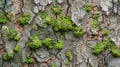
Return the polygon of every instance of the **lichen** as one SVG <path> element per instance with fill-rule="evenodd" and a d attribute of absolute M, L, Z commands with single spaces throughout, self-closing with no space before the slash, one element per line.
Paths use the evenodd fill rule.
<path fill-rule="evenodd" d="M 75 36 L 78 37 L 82 36 L 85 32 L 82 27 L 83 26 L 78 26 L 73 29 L 74 33 Z"/>
<path fill-rule="evenodd" d="M 32 30 L 38 30 L 38 26 L 35 24 L 33 25 L 32 26 Z"/>
<path fill-rule="evenodd" d="M 44 44 L 47 48 L 52 49 L 54 45 L 54 39 L 48 38 L 46 38 L 43 43 L 44 43 Z"/>
<path fill-rule="evenodd" d="M 2 59 L 5 61 L 12 60 L 14 55 L 13 54 L 3 53 L 2 55 Z"/>
<path fill-rule="evenodd" d="M 58 40 L 58 42 L 56 44 L 56 48 L 60 50 L 64 48 L 64 42 L 62 40 Z"/>
<path fill-rule="evenodd" d="M 30 21 L 30 15 L 28 14 L 22 14 L 22 16 L 20 16 L 20 18 L 18 20 L 21 25 L 25 25 L 26 24 Z"/>
<path fill-rule="evenodd" d="M 8 27 L 4 25 L 3 27 L 2 25 L 2 33 L 3 35 L 7 35 L 9 32 L 9 28 Z"/>
<path fill-rule="evenodd" d="M 72 55 L 71 51 L 67 51 L 65 55 L 70 62 L 72 59 Z"/>

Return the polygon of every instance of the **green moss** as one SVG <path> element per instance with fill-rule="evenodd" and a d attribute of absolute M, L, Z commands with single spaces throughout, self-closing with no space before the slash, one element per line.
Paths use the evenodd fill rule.
<path fill-rule="evenodd" d="M 52 17 L 45 12 L 40 12 L 40 17 L 41 17 L 43 22 L 47 24 L 50 24 L 51 20 L 52 22 Z"/>
<path fill-rule="evenodd" d="M 30 15 L 28 14 L 23 14 L 18 20 L 21 25 L 23 25 L 27 24 L 30 20 Z"/>
<path fill-rule="evenodd" d="M 59 49 L 63 49 L 64 47 L 64 42 L 62 40 L 58 40 L 58 42 L 56 44 L 56 48 Z"/>
<path fill-rule="evenodd" d="M 99 23 L 98 19 L 93 19 L 92 26 L 94 28 L 95 28 L 99 27 Z"/>
<path fill-rule="evenodd" d="M 44 43 L 44 45 L 48 47 L 50 49 L 52 49 L 54 44 L 54 40 L 50 38 L 46 38 L 48 39 L 45 39 L 43 43 Z"/>
<path fill-rule="evenodd" d="M 15 52 L 20 52 L 20 48 L 21 47 L 17 46 L 12 50 Z"/>
<path fill-rule="evenodd" d="M 111 50 L 112 55 L 116 57 L 120 57 L 120 48 L 119 48 L 115 46 L 113 46 L 113 48 Z"/>
<path fill-rule="evenodd" d="M 95 54 L 99 54 L 105 50 L 111 50 L 114 45 L 115 47 L 115 43 L 109 38 L 106 39 L 101 42 L 98 42 L 93 48 L 93 53 Z"/>
<path fill-rule="evenodd" d="M 106 45 L 104 45 L 104 44 L 100 42 L 96 44 L 93 48 L 93 53 L 95 54 L 99 54 L 105 50 Z"/>
<path fill-rule="evenodd" d="M 105 30 L 104 32 L 104 36 L 105 34 L 106 36 L 110 34 L 110 30 Z"/>
<path fill-rule="evenodd" d="M 69 61 L 65 61 L 64 64 L 68 66 L 70 65 L 70 62 Z"/>
<path fill-rule="evenodd" d="M 0 17 L 0 23 L 6 23 L 7 22 L 7 18 L 5 14 L 1 14 Z"/>
<path fill-rule="evenodd" d="M 40 38 L 38 33 L 33 34 L 30 38 L 30 40 L 39 39 Z"/>
<path fill-rule="evenodd" d="M 30 42 L 28 43 L 28 47 L 30 47 L 32 49 L 37 49 L 41 47 L 42 45 L 42 43 L 38 35 L 39 34 L 35 34 L 30 37 Z"/>
<path fill-rule="evenodd" d="M 45 19 L 48 15 L 46 12 L 42 11 L 40 11 L 40 14 L 39 14 L 42 19 Z"/>
<path fill-rule="evenodd" d="M 118 0 L 119 5 L 120 4 L 120 0 Z"/>
<path fill-rule="evenodd" d="M 8 34 L 6 36 L 7 39 L 10 40 L 15 39 L 18 33 L 18 31 L 13 29 L 10 29 Z"/>
<path fill-rule="evenodd" d="M 74 34 L 77 38 L 78 37 L 82 36 L 85 32 L 82 27 L 83 26 L 78 26 L 74 28 Z"/>
<path fill-rule="evenodd" d="M 34 59 L 29 57 L 26 57 L 25 60 L 26 63 L 30 64 L 34 62 Z"/>
<path fill-rule="evenodd" d="M 68 59 L 70 62 L 72 59 L 72 55 L 71 51 L 67 51 L 65 55 Z"/>
<path fill-rule="evenodd" d="M 15 36 L 14 39 L 15 40 L 17 41 L 20 40 L 20 36 Z"/>
<path fill-rule="evenodd" d="M 2 54 L 2 58 L 5 62 L 6 61 L 13 59 L 13 54 L 4 53 Z"/>
<path fill-rule="evenodd" d="M 115 43 L 109 38 L 106 39 L 102 42 L 105 46 L 106 44 L 106 49 L 110 50 L 114 45 L 115 47 Z"/>
<path fill-rule="evenodd" d="M 93 13 L 92 16 L 93 19 L 98 19 L 99 17 L 99 13 Z"/>
<path fill-rule="evenodd" d="M 51 9 L 53 14 L 58 15 L 62 13 L 62 7 L 57 5 L 58 6 L 54 5 L 56 6 L 52 6 Z"/>
<path fill-rule="evenodd" d="M 84 8 L 86 12 L 90 12 L 91 8 L 91 5 L 89 4 L 85 4 L 85 7 Z"/>
<path fill-rule="evenodd" d="M 33 49 L 37 49 L 41 47 L 42 45 L 41 40 L 37 39 L 36 39 L 32 40 L 32 41 L 28 43 L 28 46 Z"/>
<path fill-rule="evenodd" d="M 56 64 L 52 64 L 52 67 L 57 67 L 57 65 Z"/>
<path fill-rule="evenodd" d="M 98 29 L 100 31 L 104 29 L 99 26 Z"/>
<path fill-rule="evenodd" d="M 51 24 L 54 28 L 55 31 L 61 31 L 59 30 L 66 31 L 74 29 L 73 28 L 72 24 L 73 26 L 72 21 L 67 17 L 63 16 L 57 19 L 54 19 Z"/>

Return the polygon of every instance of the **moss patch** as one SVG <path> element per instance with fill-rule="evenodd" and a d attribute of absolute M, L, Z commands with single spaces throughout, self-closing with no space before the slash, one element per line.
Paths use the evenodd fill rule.
<path fill-rule="evenodd" d="M 7 18 L 5 14 L 0 14 L 0 23 L 6 23 L 7 22 Z"/>
<path fill-rule="evenodd" d="M 26 63 L 30 64 L 34 62 L 34 59 L 29 57 L 26 57 L 25 60 Z"/>
<path fill-rule="evenodd" d="M 50 49 L 52 49 L 54 45 L 54 39 L 48 38 L 46 38 L 43 43 L 44 43 L 45 47 L 46 46 Z"/>
<path fill-rule="evenodd" d="M 72 55 L 71 51 L 67 51 L 65 55 L 70 62 L 72 59 Z"/>
<path fill-rule="evenodd" d="M 21 47 L 17 46 L 12 50 L 15 52 L 20 52 L 20 48 Z"/>
<path fill-rule="evenodd" d="M 85 4 L 85 7 L 84 8 L 86 12 L 90 12 L 91 8 L 91 5 L 89 4 Z"/>
<path fill-rule="evenodd" d="M 82 36 L 85 32 L 82 27 L 83 26 L 78 26 L 76 27 L 75 27 L 73 31 L 74 31 L 74 35 L 77 37 L 78 37 Z"/>
<path fill-rule="evenodd" d="M 42 46 L 42 42 L 39 37 L 39 34 L 35 34 L 30 37 L 30 42 L 28 44 L 29 47 L 33 49 L 37 49 L 41 47 Z"/>
<path fill-rule="evenodd" d="M 61 31 L 59 30 L 65 31 L 72 30 L 73 29 L 72 22 L 68 17 L 63 16 L 57 19 L 54 19 L 52 23 L 51 24 L 54 28 L 55 31 Z"/>
<path fill-rule="evenodd" d="M 51 7 L 52 13 L 56 15 L 57 15 L 61 14 L 62 10 L 62 7 L 58 5 L 57 6 L 55 5 Z"/>
<path fill-rule="evenodd" d="M 93 53 L 95 54 L 99 54 L 105 50 L 109 50 L 113 56 L 120 57 L 120 48 L 117 47 L 113 41 L 109 38 L 107 39 L 103 40 L 105 41 L 99 42 L 93 47 Z"/>
<path fill-rule="evenodd" d="M 25 25 L 26 24 L 30 21 L 30 15 L 28 14 L 22 14 L 22 15 L 18 20 L 21 25 Z"/>
<path fill-rule="evenodd" d="M 62 40 L 58 40 L 58 42 L 56 44 L 56 48 L 59 49 L 63 49 L 64 47 L 64 42 Z"/>
<path fill-rule="evenodd" d="M 12 60 L 13 58 L 13 54 L 3 53 L 2 55 L 2 59 L 5 61 Z"/>

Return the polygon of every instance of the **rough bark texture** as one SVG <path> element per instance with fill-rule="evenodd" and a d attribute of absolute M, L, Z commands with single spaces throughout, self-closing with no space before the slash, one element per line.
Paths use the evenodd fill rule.
<path fill-rule="evenodd" d="M 13 16 L 7 16 L 7 23 L 3 24 L 0 24 L 0 32 L 2 32 L 2 26 L 6 25 L 8 27 L 13 28 L 18 30 L 18 35 L 20 36 L 20 40 L 16 41 L 12 40 L 12 41 L 7 40 L 4 36 L 5 34 L 0 33 L 0 67 L 120 67 L 120 58 L 112 56 L 110 51 L 106 50 L 101 53 L 98 55 L 94 55 L 92 51 L 93 51 L 93 47 L 96 43 L 101 41 L 105 39 L 106 38 L 111 38 L 114 42 L 118 48 L 120 45 L 120 16 L 119 18 L 120 12 L 120 5 L 118 1 L 116 0 L 0 0 L 0 12 L 1 14 L 6 12 L 8 13 L 12 12 Z M 42 10 L 46 12 L 54 18 L 58 18 L 61 16 L 52 14 L 51 9 L 52 5 L 58 5 L 62 6 L 62 15 L 71 15 L 71 21 L 72 19 L 74 25 L 72 26 L 82 26 L 85 31 L 84 35 L 79 38 L 76 38 L 73 33 L 73 31 L 67 31 L 65 32 L 61 31 L 57 31 L 57 33 L 51 25 L 43 26 L 42 25 L 43 22 L 39 14 Z M 40 48 L 36 50 L 31 50 L 27 45 L 27 44 L 30 40 L 30 36 L 35 33 L 39 33 L 40 34 L 40 38 L 43 40 L 47 38 L 53 38 L 56 42 L 58 39 L 62 39 L 64 41 L 65 47 L 61 50 L 54 48 L 50 50 L 47 47 L 43 46 Z M 30 21 L 25 25 L 24 26 L 20 25 L 18 19 L 23 13 L 26 13 L 30 15 Z M 95 20 L 91 17 L 93 13 L 99 13 L 99 17 L 97 18 L 99 23 L 99 26 L 103 29 L 99 31 L 98 27 L 97 29 L 92 27 L 92 21 Z M 4 52 L 13 53 L 14 53 L 14 56 L 13 60 L 7 61 L 3 61 L 2 59 L 2 55 Z M 25 63 L 25 62 L 24 58 L 27 56 L 31 57 L 34 59 L 34 63 L 30 64 Z M 72 53 L 72 60 L 68 62 L 68 60 L 66 56 L 65 55 L 67 51 L 71 51 Z M 15 53 L 13 51 L 13 50 L 16 45 L 20 46 L 21 52 L 22 53 Z M 90 3 L 91 7 L 91 8 L 90 12 L 85 11 L 85 5 Z M 109 30 L 111 32 L 106 36 L 103 35 L 103 34 L 105 30 Z M 37 25 L 37 29 L 32 27 L 36 24 Z M 55 64 L 56 66 L 52 65 Z"/>

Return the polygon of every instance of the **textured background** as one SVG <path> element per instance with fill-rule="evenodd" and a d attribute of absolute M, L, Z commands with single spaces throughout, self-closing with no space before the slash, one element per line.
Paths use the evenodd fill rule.
<path fill-rule="evenodd" d="M 0 13 L 6 12 L 10 12 L 12 11 L 15 15 L 12 17 L 8 17 L 8 19 L 6 24 L 0 24 L 0 32 L 3 25 L 17 29 L 19 32 L 19 36 L 21 36 L 21 38 L 18 42 L 14 41 L 7 41 L 1 33 L 0 34 L 0 67 L 51 67 L 51 64 L 55 63 L 57 66 L 58 67 L 120 67 L 120 58 L 113 57 L 110 53 L 109 51 L 105 51 L 98 55 L 97 56 L 92 54 L 92 48 L 97 42 L 109 37 L 113 40 L 118 47 L 120 46 L 120 5 L 117 0 L 0 0 Z M 81 38 L 77 38 L 74 36 L 72 31 L 64 32 L 55 32 L 51 26 L 41 26 L 42 20 L 39 15 L 39 12 L 42 11 L 46 11 L 46 12 L 54 17 L 56 16 L 52 15 L 50 9 L 52 5 L 61 5 L 62 7 L 62 14 L 65 15 L 69 14 L 71 15 L 71 19 L 75 25 L 79 26 L 80 25 L 83 27 L 86 33 Z M 59 38 L 63 40 L 65 44 L 65 48 L 63 50 L 59 51 L 55 49 L 49 50 L 45 47 L 43 47 L 35 51 L 31 51 L 27 46 L 26 44 L 29 40 L 29 37 L 36 32 L 38 32 L 43 40 L 48 37 L 53 38 L 56 40 Z M 3 54 L 6 50 L 9 54 L 9 52 L 13 52 L 12 51 L 16 44 L 20 46 L 22 51 L 21 54 L 15 54 L 15 56 L 13 60 L 9 61 L 3 61 L 2 58 L 2 52 Z M 91 22 L 94 20 L 91 18 L 91 14 L 97 12 L 100 14 L 99 19 L 98 17 L 99 24 L 103 30 L 98 32 L 98 29 L 96 28 L 92 28 L 91 26 Z M 18 22 L 18 18 L 20 17 L 22 13 L 29 13 L 31 17 L 31 19 L 28 24 L 24 26 L 20 26 Z M 73 56 L 73 58 L 69 65 L 64 64 L 67 60 L 66 56 L 65 58 L 65 52 L 67 51 L 71 51 Z M 34 58 L 35 59 L 35 63 L 31 64 L 24 63 L 24 60 L 25 56 L 29 56 Z M 87 12 L 84 10 L 85 4 L 89 4 L 87 3 L 91 4 L 92 8 L 90 12 Z M 104 36 L 102 35 L 105 29 L 106 31 L 107 29 L 110 30 L 110 34 L 108 36 Z M 36 24 L 38 25 L 38 29 L 37 31 L 32 29 L 32 25 L 33 25 Z M 11 19 L 14 18 L 16 19 Z M 17 58 L 17 62 L 16 60 Z"/>

